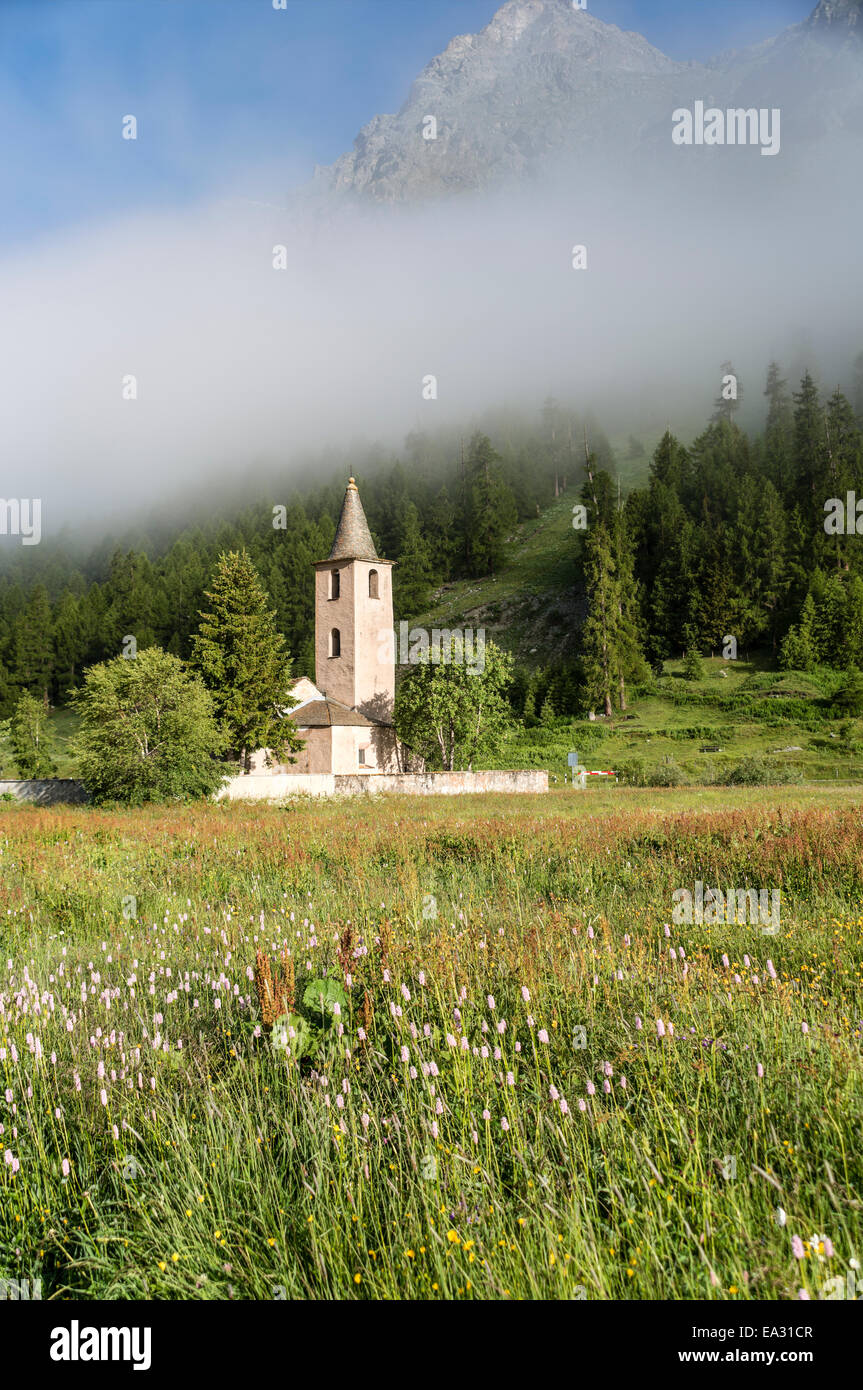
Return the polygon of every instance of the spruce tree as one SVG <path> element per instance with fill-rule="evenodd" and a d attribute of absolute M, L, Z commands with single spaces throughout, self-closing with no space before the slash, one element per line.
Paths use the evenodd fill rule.
<path fill-rule="evenodd" d="M 275 625 L 275 615 L 246 550 L 220 555 L 207 597 L 210 601 L 208 610 L 202 611 L 199 631 L 193 638 L 192 659 L 212 697 L 214 706 L 231 752 L 242 759 L 244 773 L 249 773 L 252 753 L 263 747 L 283 762 L 303 744 L 287 712 L 296 702 L 290 697 L 290 662 L 285 649 L 285 640 Z"/>

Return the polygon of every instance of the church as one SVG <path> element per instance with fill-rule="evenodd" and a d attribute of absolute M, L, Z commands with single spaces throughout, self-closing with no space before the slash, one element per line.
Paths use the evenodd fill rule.
<path fill-rule="evenodd" d="M 393 562 L 378 558 L 353 476 L 348 483 L 333 546 L 327 559 L 315 563 L 315 682 L 303 676 L 294 683 L 291 694 L 297 703 L 288 711 L 306 745 L 289 764 L 267 763 L 267 749 L 253 754 L 251 771 L 260 775 L 297 774 L 365 775 L 403 772 L 404 753 L 393 727 L 395 691 L 395 645 L 393 639 Z"/>

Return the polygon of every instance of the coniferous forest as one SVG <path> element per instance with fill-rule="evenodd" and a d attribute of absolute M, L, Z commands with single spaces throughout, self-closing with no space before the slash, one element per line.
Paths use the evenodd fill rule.
<path fill-rule="evenodd" d="M 767 371 L 763 429 L 747 433 L 736 422 L 740 400 L 720 400 L 704 430 L 687 445 L 668 430 L 644 466 L 639 486 L 621 492 L 615 455 L 599 423 L 549 398 L 533 420 L 500 414 L 470 436 L 410 434 L 398 459 L 372 451 L 353 466 L 380 555 L 397 560 L 396 619 L 418 620 L 438 587 L 454 580 L 495 574 L 512 531 L 564 493 L 585 508 L 585 525 L 571 534 L 571 583 L 585 599 L 586 619 L 560 658 L 554 696 L 557 713 L 626 708 L 626 687 L 670 657 L 719 651 L 726 636 L 789 669 L 863 667 L 863 560 L 848 512 L 848 494 L 863 493 L 863 355 L 855 362 L 851 399 L 842 390 L 822 391 L 808 371 L 794 390 L 775 362 Z M 61 706 L 90 664 L 118 655 L 130 635 L 140 649 L 154 644 L 188 658 L 207 587 L 219 553 L 245 547 L 261 577 L 297 672 L 313 670 L 313 562 L 329 553 L 345 483 L 340 463 L 325 484 L 294 487 L 289 497 L 261 486 L 258 502 L 198 520 L 103 538 L 90 552 L 50 539 L 34 552 L 11 546 L 0 557 L 0 717 L 8 714 L 23 691 Z M 512 699 L 521 715 L 530 674 L 519 668 Z M 628 452 L 637 455 L 644 447 L 632 439 Z"/>

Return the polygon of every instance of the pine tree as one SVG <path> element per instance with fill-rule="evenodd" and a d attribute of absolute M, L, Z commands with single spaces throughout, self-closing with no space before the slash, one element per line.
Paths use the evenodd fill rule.
<path fill-rule="evenodd" d="M 724 361 L 720 369 L 722 377 L 722 388 L 719 396 L 714 403 L 715 409 L 714 420 L 724 420 L 732 422 L 736 413 L 739 409 L 743 391 L 733 365 L 730 361 Z"/>
<path fill-rule="evenodd" d="M 232 753 L 242 757 L 244 772 L 249 773 L 252 753 L 257 749 L 266 748 L 282 761 L 303 745 L 287 711 L 296 703 L 289 694 L 290 668 L 284 638 L 275 625 L 275 615 L 246 550 L 221 554 L 210 587 L 205 593 L 211 607 L 201 613 L 200 631 L 193 637 L 193 660 L 212 696 L 214 706 Z"/>
<path fill-rule="evenodd" d="M 863 351 L 856 356 L 854 363 L 853 390 L 853 402 L 858 421 L 863 430 Z"/>
<path fill-rule="evenodd" d="M 56 698 L 62 703 L 75 683 L 84 658 L 84 636 L 78 600 L 72 593 L 66 592 L 59 603 L 55 619 L 53 636 L 54 650 L 53 677 Z"/>
<path fill-rule="evenodd" d="M 820 498 L 828 471 L 827 462 L 825 421 L 817 387 L 811 375 L 807 371 L 801 382 L 800 390 L 794 393 L 794 456 L 797 497 L 802 507 L 809 509 L 823 536 L 821 524 L 823 517 L 822 505 L 829 492 Z"/>
<path fill-rule="evenodd" d="M 431 559 L 428 545 L 422 533 L 418 511 L 414 503 L 408 502 L 404 506 L 400 520 L 398 546 L 398 581 L 394 594 L 395 615 L 396 620 L 416 618 L 426 607 L 432 579 Z"/>
<path fill-rule="evenodd" d="M 612 543 L 607 527 L 599 522 L 588 533 L 584 551 L 584 573 L 589 605 L 588 614 L 582 632 L 582 653 L 585 681 L 585 693 L 590 706 L 602 705 L 607 718 L 613 714 L 612 696 L 618 665 L 614 642 L 616 624 L 620 601 Z"/>
<path fill-rule="evenodd" d="M 51 685 L 53 670 L 53 624 L 48 594 L 43 584 L 37 584 L 33 590 L 24 610 L 15 625 L 13 640 L 12 679 L 18 689 L 45 698 Z"/>
<path fill-rule="evenodd" d="M 799 624 L 790 628 L 781 646 L 780 665 L 786 670 L 810 671 L 818 664 L 818 651 L 815 636 L 816 619 L 815 604 L 811 594 L 805 598 Z"/>
<path fill-rule="evenodd" d="M 51 778 L 57 770 L 53 755 L 54 749 L 54 740 L 50 722 L 50 714 L 43 701 L 26 692 L 19 697 L 11 721 L 10 747 L 17 773 L 22 778 L 28 779 Z"/>
<path fill-rule="evenodd" d="M 499 568 L 503 557 L 503 543 L 517 521 L 515 502 L 511 492 L 500 475 L 500 458 L 486 435 L 476 434 L 471 442 L 467 465 L 467 513 L 466 528 L 469 573 L 474 576 L 486 576 Z"/>
<path fill-rule="evenodd" d="M 688 634 L 688 641 L 684 657 L 683 670 L 684 677 L 689 681 L 702 681 L 705 674 L 701 653 L 697 646 L 694 633 L 691 629 Z"/>
<path fill-rule="evenodd" d="M 540 725 L 546 728 L 550 728 L 554 726 L 557 716 L 554 704 L 550 692 L 544 699 L 540 713 L 539 719 Z"/>
<path fill-rule="evenodd" d="M 769 400 L 765 434 L 765 443 L 767 467 L 774 482 L 781 492 L 788 484 L 791 467 L 791 440 L 793 425 L 790 397 L 787 388 L 787 380 L 782 377 L 780 365 L 774 361 L 770 363 L 764 395 Z"/>
<path fill-rule="evenodd" d="M 854 716 L 863 714 L 863 672 L 855 666 L 849 667 L 839 688 L 834 697 L 835 704 L 842 710 Z"/>

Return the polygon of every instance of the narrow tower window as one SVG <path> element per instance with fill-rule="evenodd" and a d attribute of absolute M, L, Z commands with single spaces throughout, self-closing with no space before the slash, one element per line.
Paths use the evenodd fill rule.
<path fill-rule="evenodd" d="M 369 597 L 373 599 L 379 599 L 378 583 L 379 577 L 377 570 L 373 569 L 369 571 Z"/>
<path fill-rule="evenodd" d="M 330 638 L 330 657 L 340 657 L 340 631 L 336 628 L 332 628 Z"/>
<path fill-rule="evenodd" d="M 337 570 L 333 570 L 330 576 L 330 598 L 334 600 L 340 598 L 340 572 Z"/>

